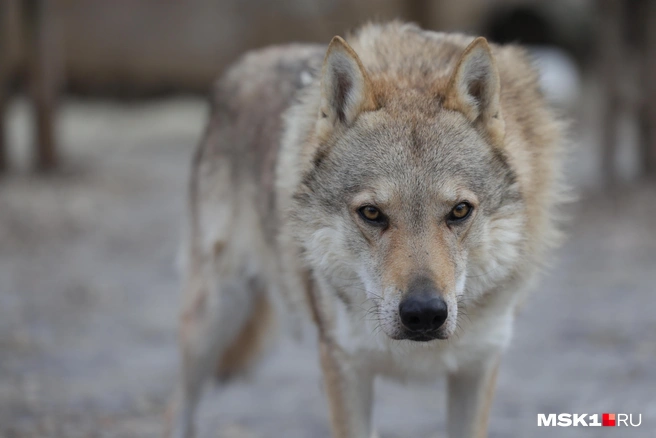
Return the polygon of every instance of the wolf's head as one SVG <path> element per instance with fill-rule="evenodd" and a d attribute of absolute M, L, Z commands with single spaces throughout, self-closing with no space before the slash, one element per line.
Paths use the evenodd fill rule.
<path fill-rule="evenodd" d="M 450 74 L 435 83 L 411 84 L 386 76 L 384 69 L 368 72 L 356 53 L 342 38 L 335 37 L 329 46 L 321 74 L 321 104 L 314 134 L 313 161 L 294 197 L 294 219 L 308 259 L 315 272 L 335 289 L 342 300 L 360 306 L 365 299 L 370 301 L 377 321 L 390 338 L 423 341 L 448 338 L 456 331 L 460 305 L 472 301 L 510 275 L 520 256 L 526 213 L 515 177 L 504 150 L 504 125 L 500 104 L 500 80 L 490 48 L 484 38 L 475 39 L 456 61 Z"/>

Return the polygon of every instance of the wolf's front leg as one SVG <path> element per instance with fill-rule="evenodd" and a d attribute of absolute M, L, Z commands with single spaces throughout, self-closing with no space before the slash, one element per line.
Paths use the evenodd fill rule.
<path fill-rule="evenodd" d="M 371 415 L 373 374 L 358 364 L 334 343 L 330 340 L 320 340 L 320 347 L 321 362 L 331 415 L 333 438 L 369 438 L 373 436 L 371 426 Z"/>
<path fill-rule="evenodd" d="M 495 354 L 474 364 L 450 374 L 448 378 L 448 429 L 450 438 L 486 438 L 489 415 L 495 387 L 498 368 L 500 358 L 500 354 Z"/>

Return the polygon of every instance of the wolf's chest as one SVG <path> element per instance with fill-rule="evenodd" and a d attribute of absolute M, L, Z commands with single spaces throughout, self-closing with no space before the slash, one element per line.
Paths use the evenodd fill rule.
<path fill-rule="evenodd" d="M 468 332 L 461 334 L 458 338 L 447 341 L 437 340 L 426 343 L 420 343 L 404 340 L 392 340 L 370 323 L 360 318 L 355 318 L 343 309 L 336 313 L 335 336 L 338 344 L 373 373 L 402 381 L 421 380 L 433 380 L 446 373 L 451 372 L 502 348 L 509 342 L 511 335 L 511 317 L 483 318 L 470 326 Z"/>

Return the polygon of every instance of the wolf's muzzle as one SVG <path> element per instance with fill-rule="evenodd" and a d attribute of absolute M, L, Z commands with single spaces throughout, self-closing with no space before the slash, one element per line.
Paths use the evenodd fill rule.
<path fill-rule="evenodd" d="M 400 303 L 399 310 L 401 321 L 408 330 L 414 332 L 428 332 L 436 330 L 441 327 L 448 317 L 448 308 L 446 303 L 442 298 L 428 295 L 421 295 L 417 296 L 411 296 L 405 299 Z"/>
<path fill-rule="evenodd" d="M 431 339 L 435 338 L 434 334 L 444 323 L 448 316 L 448 307 L 446 302 L 440 295 L 433 282 L 429 279 L 425 277 L 420 277 L 413 281 L 410 286 L 407 295 L 401 302 L 399 306 L 399 315 L 402 323 L 413 339 L 418 335 L 426 335 L 418 338 L 426 337 Z"/>

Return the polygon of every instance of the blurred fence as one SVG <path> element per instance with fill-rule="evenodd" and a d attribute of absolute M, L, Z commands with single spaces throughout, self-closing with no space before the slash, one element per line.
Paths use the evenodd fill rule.
<path fill-rule="evenodd" d="M 34 108 L 35 166 L 41 170 L 55 167 L 58 159 L 56 143 L 56 97 L 63 91 L 114 97 L 140 97 L 157 95 L 173 91 L 204 92 L 220 71 L 245 51 L 256 47 L 292 41 L 327 41 L 335 34 L 344 32 L 367 20 L 407 19 L 436 30 L 457 30 L 486 34 L 496 40 L 558 46 L 567 51 L 602 84 L 601 105 L 605 108 L 600 125 L 603 132 L 599 148 L 604 176 L 613 181 L 618 141 L 617 122 L 624 113 L 632 114 L 638 125 L 639 159 L 643 174 L 656 173 L 656 102 L 654 78 L 656 74 L 656 2 L 648 0 L 556 0 L 549 2 L 522 0 L 410 0 L 292 0 L 281 2 L 253 0 L 0 0 L 0 169 L 7 166 L 3 114 L 10 94 L 16 90 L 28 90 Z"/>

